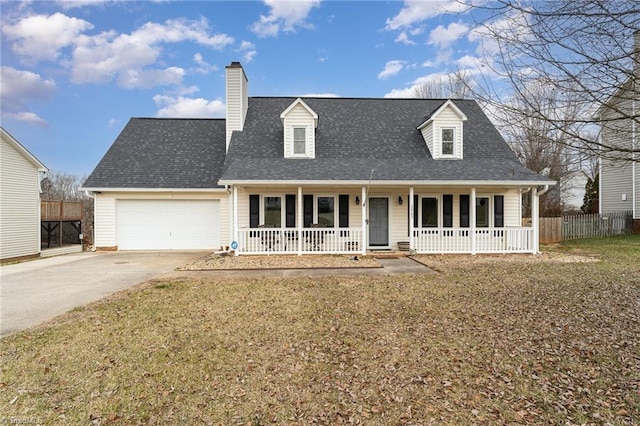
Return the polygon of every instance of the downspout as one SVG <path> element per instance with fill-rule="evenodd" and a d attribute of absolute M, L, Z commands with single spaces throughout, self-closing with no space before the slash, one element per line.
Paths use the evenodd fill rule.
<path fill-rule="evenodd" d="M 537 195 L 540 196 L 545 194 L 549 189 L 550 185 L 545 185 L 543 190 L 539 192 L 537 192 Z"/>

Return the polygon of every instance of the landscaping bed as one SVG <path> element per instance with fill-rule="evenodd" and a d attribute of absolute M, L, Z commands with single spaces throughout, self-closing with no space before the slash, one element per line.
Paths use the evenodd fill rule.
<path fill-rule="evenodd" d="M 297 269 L 320 268 L 371 268 L 382 267 L 376 259 L 370 256 L 348 255 L 273 255 L 269 256 L 255 255 L 246 255 L 242 256 L 211 254 L 195 261 L 178 269 L 179 270 L 236 270 L 259 269 Z"/>

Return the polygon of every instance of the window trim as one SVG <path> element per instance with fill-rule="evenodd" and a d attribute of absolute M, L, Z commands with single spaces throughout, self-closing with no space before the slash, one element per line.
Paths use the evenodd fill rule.
<path fill-rule="evenodd" d="M 442 194 L 435 195 L 433 194 L 420 194 L 418 198 L 418 227 L 421 229 L 431 229 L 442 228 L 443 221 L 442 198 Z M 435 198 L 438 204 L 437 207 L 437 227 L 423 227 L 423 198 Z"/>
<path fill-rule="evenodd" d="M 308 144 L 309 140 L 308 131 L 308 127 L 303 125 L 291 125 L 291 157 L 308 157 Z M 296 153 L 295 150 L 296 145 L 295 132 L 296 129 L 300 129 L 304 130 L 304 152 L 300 153 Z"/>
<path fill-rule="evenodd" d="M 440 155 L 445 158 L 450 158 L 456 157 L 456 127 L 440 127 Z M 445 154 L 443 149 L 445 141 L 443 137 L 444 130 L 452 130 L 452 141 L 446 141 L 447 143 L 451 143 L 452 147 L 452 154 Z"/>
<path fill-rule="evenodd" d="M 476 195 L 476 205 L 474 206 L 475 210 L 475 217 L 476 221 L 475 226 L 476 229 L 481 228 L 493 228 L 493 195 L 488 195 L 482 194 L 480 195 Z M 477 204 L 480 199 L 487 199 L 487 226 L 482 226 L 478 225 L 478 215 Z"/>
<path fill-rule="evenodd" d="M 333 226 L 327 226 L 327 228 L 334 228 L 338 227 L 339 221 L 339 204 L 338 206 L 339 198 L 339 194 L 332 194 L 320 193 L 318 194 L 313 194 L 314 198 L 313 203 L 313 223 L 318 225 L 319 221 L 318 214 L 318 198 L 333 198 Z"/>
<path fill-rule="evenodd" d="M 280 225 L 279 229 L 286 227 L 286 194 L 274 193 L 267 193 L 263 194 L 260 194 L 259 219 L 259 225 L 265 225 L 265 199 L 269 198 L 280 197 L 280 208 L 281 212 Z"/>

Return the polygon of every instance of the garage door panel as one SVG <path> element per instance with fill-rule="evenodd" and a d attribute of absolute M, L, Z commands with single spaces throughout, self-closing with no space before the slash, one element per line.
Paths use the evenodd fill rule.
<path fill-rule="evenodd" d="M 118 234 L 118 248 L 125 250 L 148 249 L 214 249 L 220 247 L 220 224 L 219 220 L 220 212 L 219 201 L 215 200 L 119 200 L 117 212 Z"/>

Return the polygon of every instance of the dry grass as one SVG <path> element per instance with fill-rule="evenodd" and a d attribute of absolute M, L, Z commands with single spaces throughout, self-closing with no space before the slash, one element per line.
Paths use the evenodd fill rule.
<path fill-rule="evenodd" d="M 33 420 L 46 424 L 343 424 L 636 424 L 640 422 L 640 237 L 627 237 L 562 245 L 553 251 L 601 258 L 600 262 L 497 262 L 488 257 L 439 264 L 442 274 L 425 276 L 327 277 L 316 279 L 213 281 L 155 281 L 68 314 L 48 326 L 2 339 L 2 379 L 0 385 L 0 410 L 6 418 Z"/>

